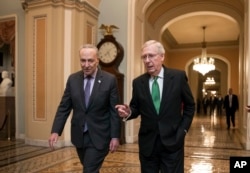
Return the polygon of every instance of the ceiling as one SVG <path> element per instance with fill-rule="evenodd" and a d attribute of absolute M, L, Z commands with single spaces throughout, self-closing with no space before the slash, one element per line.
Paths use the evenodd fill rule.
<path fill-rule="evenodd" d="M 170 49 L 174 49 L 192 47 L 197 47 L 201 46 L 201 42 L 203 42 L 204 38 L 204 33 L 205 33 L 205 41 L 207 42 L 207 46 L 212 46 L 239 45 L 239 33 L 240 33 L 238 25 L 234 20 L 225 17 L 213 15 L 204 15 L 199 15 L 187 17 L 179 20 L 171 24 L 163 33 L 163 37 L 167 44 Z M 205 32 L 204 32 L 203 27 L 206 26 Z"/>
<path fill-rule="evenodd" d="M 157 27 L 163 29 L 163 33 L 161 29 L 161 36 L 165 46 L 169 49 L 196 48 L 200 47 L 203 41 L 204 37 L 204 33 L 202 27 L 206 26 L 205 35 L 205 41 L 207 42 L 207 46 L 239 46 L 239 40 L 240 30 L 239 21 L 244 21 L 244 6 L 246 5 L 244 0 L 172 0 L 151 0 L 152 3 L 148 6 L 146 13 L 146 17 L 150 27 L 151 25 L 153 30 Z"/>

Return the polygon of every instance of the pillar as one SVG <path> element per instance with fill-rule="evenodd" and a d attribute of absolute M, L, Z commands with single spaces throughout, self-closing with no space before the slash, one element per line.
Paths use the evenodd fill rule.
<path fill-rule="evenodd" d="M 25 57 L 26 64 L 25 95 L 24 101 L 25 103 L 25 140 L 27 144 L 45 146 L 49 145 L 47 141 L 51 132 L 51 128 L 55 114 L 63 93 L 68 76 L 73 72 L 80 70 L 79 57 L 78 51 L 81 45 L 87 43 L 96 44 L 97 30 L 97 23 L 99 12 L 96 7 L 84 0 L 25 0 L 22 5 L 25 11 L 25 30 L 26 39 L 24 44 L 26 44 Z M 57 143 L 58 146 L 66 146 L 71 145 L 70 138 L 70 116 L 64 128 L 64 132 Z"/>

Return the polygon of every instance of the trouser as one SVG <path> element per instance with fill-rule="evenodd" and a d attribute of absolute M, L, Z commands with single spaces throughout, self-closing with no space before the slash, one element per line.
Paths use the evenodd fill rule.
<path fill-rule="evenodd" d="M 149 156 L 145 156 L 141 153 L 139 154 L 141 166 L 141 173 L 184 173 L 184 147 L 183 147 L 178 150 L 174 152 L 170 152 L 166 150 L 165 146 L 163 145 L 161 141 L 160 136 L 158 136 L 156 140 L 154 148 L 152 154 Z"/>
<path fill-rule="evenodd" d="M 230 121 L 232 122 L 233 127 L 235 127 L 235 111 L 231 110 L 227 110 L 226 112 L 227 124 L 227 128 L 229 129 L 231 124 Z"/>
<path fill-rule="evenodd" d="M 91 140 L 88 132 L 87 132 L 83 134 L 84 142 L 84 147 L 82 148 L 76 148 L 77 153 L 82 165 L 83 165 L 83 173 L 99 173 L 99 171 L 105 158 L 109 151 L 109 149 L 101 150 L 96 149 Z"/>

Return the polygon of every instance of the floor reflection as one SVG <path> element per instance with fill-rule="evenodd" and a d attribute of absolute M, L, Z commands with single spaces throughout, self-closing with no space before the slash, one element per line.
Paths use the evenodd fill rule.
<path fill-rule="evenodd" d="M 202 162 L 193 163 L 191 166 L 190 173 L 213 173 L 213 165 L 210 163 L 206 163 L 208 162 L 200 161 Z"/>
<path fill-rule="evenodd" d="M 250 151 L 244 150 L 239 140 L 239 132 L 237 128 L 237 120 L 236 123 L 236 128 L 228 130 L 226 128 L 226 116 L 219 116 L 215 115 L 196 115 L 189 131 L 186 137 L 185 146 L 185 173 L 229 173 L 229 162 L 230 156 L 250 156 Z M 52 152 L 49 148 L 44 147 L 30 146 L 26 145 L 23 140 L 10 141 L 6 140 L 0 140 L 0 173 L 77 173 L 81 173 L 82 169 L 76 154 L 74 147 L 61 148 Z M 138 148 L 137 144 L 125 144 L 120 146 L 118 151 L 116 153 L 110 154 L 106 158 L 102 168 L 101 173 L 140 173 L 140 167 L 138 157 Z"/>

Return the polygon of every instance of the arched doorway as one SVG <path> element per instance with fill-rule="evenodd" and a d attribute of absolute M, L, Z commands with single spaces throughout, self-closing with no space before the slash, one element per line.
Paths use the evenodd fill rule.
<path fill-rule="evenodd" d="M 231 69 L 231 65 L 229 61 L 224 57 L 217 55 L 213 54 L 213 55 L 210 56 L 214 57 L 216 69 L 213 71 L 208 72 L 208 73 L 203 76 L 202 74 L 198 72 L 193 70 L 193 59 L 195 58 L 191 58 L 186 65 L 185 69 L 186 69 L 191 89 L 193 93 L 195 100 L 202 100 L 202 99 L 206 94 L 209 98 L 212 95 L 216 95 L 214 96 L 220 95 L 224 97 L 227 93 L 229 87 L 232 87 L 230 86 L 231 80 L 231 75 L 230 73 Z M 211 85 L 212 84 L 208 84 L 206 85 L 205 83 L 208 78 L 212 78 L 215 80 L 215 84 Z"/>
<path fill-rule="evenodd" d="M 239 51 L 243 45 L 243 39 L 238 39 L 240 34 L 243 33 L 243 19 L 244 5 L 239 1 L 225 5 L 223 0 L 223 7 L 221 2 L 211 3 L 211 1 L 198 1 L 191 0 L 189 1 L 175 1 L 171 2 L 167 1 L 155 1 L 137 2 L 131 3 L 131 6 L 134 11 L 129 18 L 131 21 L 129 28 L 131 28 L 131 32 L 129 32 L 128 38 L 130 38 L 130 42 L 128 42 L 132 48 L 128 47 L 128 57 L 138 57 L 140 46 L 143 44 L 144 40 L 153 39 L 162 41 L 167 50 L 167 58 L 165 64 L 169 67 L 180 69 L 185 69 L 189 77 L 193 70 L 189 69 L 189 61 L 192 61 L 193 57 L 201 54 L 201 46 L 200 44 L 202 36 L 198 34 L 198 31 L 204 23 L 200 24 L 197 30 L 192 30 L 193 34 L 185 34 L 190 36 L 188 40 L 195 41 L 191 44 L 184 43 L 181 47 L 178 41 L 183 38 L 182 36 L 189 30 L 189 26 L 197 26 L 197 21 L 192 20 L 191 16 L 202 16 L 218 17 L 222 19 L 235 24 L 237 39 L 229 43 L 235 46 L 228 52 L 227 48 L 219 46 L 213 43 L 207 45 L 210 47 L 208 53 L 211 54 L 215 54 L 229 58 L 230 54 L 237 58 L 230 57 L 230 62 L 232 60 L 234 65 L 239 65 L 239 59 L 242 58 L 242 52 Z M 184 18 L 188 19 L 187 25 L 183 25 L 183 23 L 179 22 L 180 31 L 177 35 L 179 39 L 176 39 L 171 33 L 175 32 L 175 29 L 170 29 L 171 25 Z M 138 122 L 136 121 L 133 123 L 128 123 L 127 128 L 134 129 L 132 133 L 129 129 L 129 137 L 133 138 L 137 130 Z M 128 73 L 128 81 L 132 80 L 138 73 L 138 68 L 134 66 L 135 73 Z M 232 78 L 231 73 L 229 68 L 227 78 L 226 76 L 227 81 L 221 92 L 231 83 L 230 79 Z M 234 81 L 239 81 L 239 70 L 237 66 L 235 70 L 236 80 Z M 138 64 L 137 60 L 128 60 L 128 64 Z M 218 30 L 213 30 L 212 33 L 217 33 L 217 37 L 219 37 Z M 197 90 L 198 81 L 196 81 L 194 90 Z M 225 48 L 224 50 L 225 54 L 221 53 L 220 48 Z M 137 35 L 138 31 L 142 33 L 142 37 Z M 208 18 L 201 20 L 204 22 L 208 21 Z M 238 83 L 234 88 L 238 91 Z M 219 28 L 226 29 L 225 25 Z M 225 74 L 219 69 L 220 74 Z M 170 40 L 169 44 L 164 40 Z M 126 91 L 130 94 L 130 88 Z M 134 18 L 132 18 L 133 14 L 135 14 Z M 143 69 L 142 68 L 140 73 L 142 73 Z M 220 21 L 218 24 L 222 24 Z"/>

